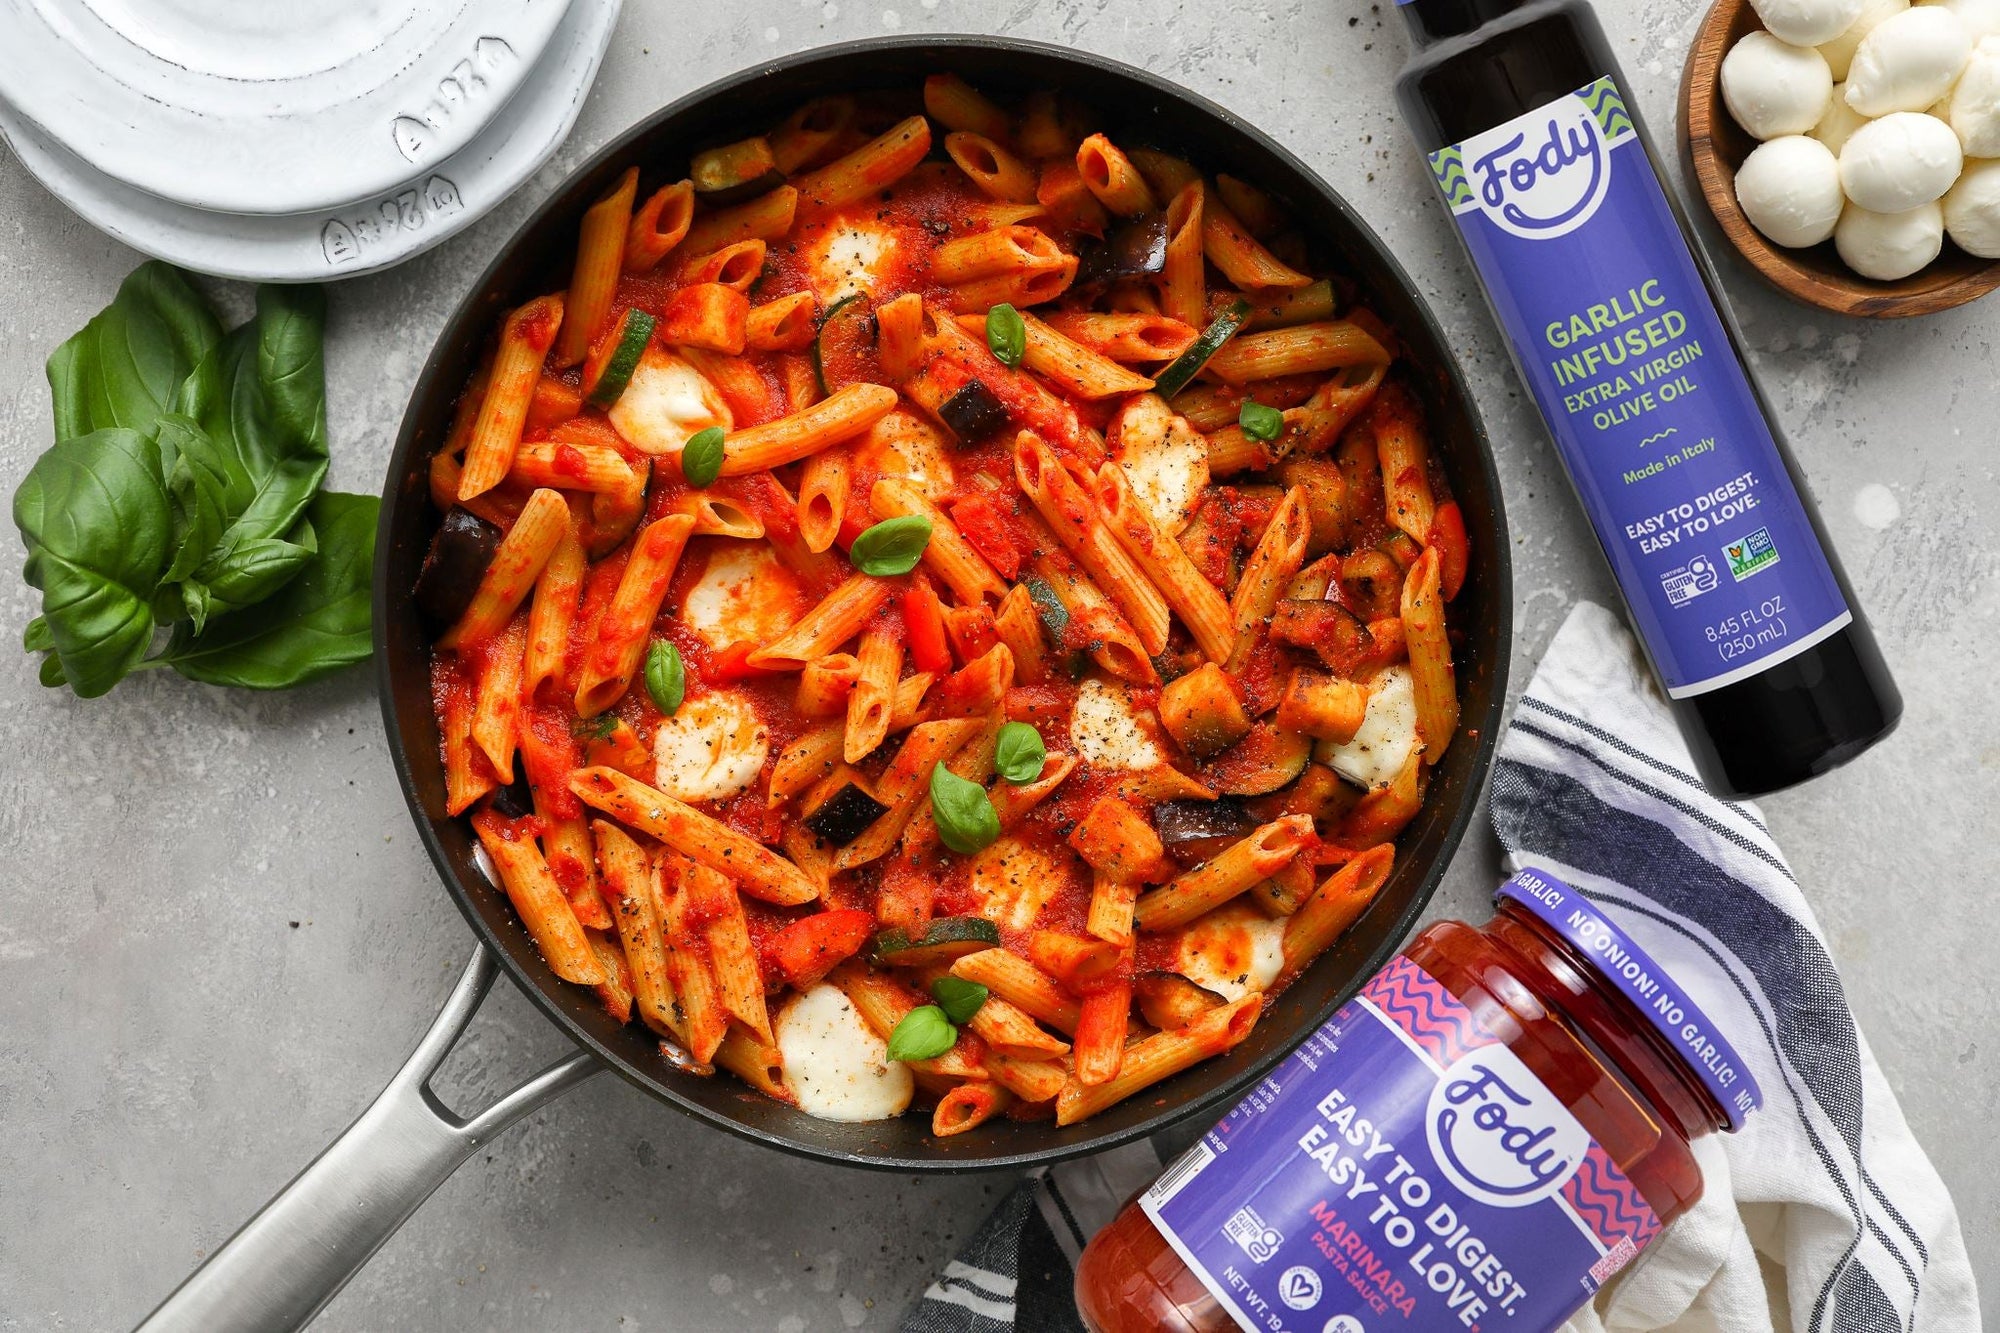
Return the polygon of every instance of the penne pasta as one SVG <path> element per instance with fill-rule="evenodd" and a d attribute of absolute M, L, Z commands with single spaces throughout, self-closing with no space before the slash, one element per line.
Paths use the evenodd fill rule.
<path fill-rule="evenodd" d="M 966 1132 L 1005 1112 L 1015 1102 L 1015 1094 L 996 1082 L 968 1081 L 955 1086 L 940 1099 L 932 1113 L 931 1126 L 933 1134 L 942 1138 Z"/>
<path fill-rule="evenodd" d="M 761 973 L 740 896 L 729 877 L 698 863 L 682 867 L 681 892 L 691 919 L 700 922 L 699 929 L 706 946 L 720 1004 L 729 1015 L 764 1042 L 772 1038 Z"/>
<path fill-rule="evenodd" d="M 1010 121 L 1006 112 L 955 74 L 932 74 L 925 79 L 923 87 L 924 108 L 928 116 L 942 124 L 950 131 L 975 133 L 991 140 L 1005 140 L 1009 135 Z"/>
<path fill-rule="evenodd" d="M 438 639 L 438 648 L 453 649 L 481 643 L 501 631 L 535 585 L 541 571 L 569 529 L 569 507 L 554 489 L 536 490 L 498 548 L 468 606 L 457 622 Z"/>
<path fill-rule="evenodd" d="M 808 458 L 801 473 L 797 506 L 797 521 L 800 535 L 810 550 L 820 553 L 830 549 L 839 533 L 848 508 L 852 469 L 852 454 L 846 446 L 837 446 L 824 449 Z"/>
<path fill-rule="evenodd" d="M 850 153 L 795 180 L 802 207 L 809 211 L 828 211 L 852 203 L 894 184 L 923 160 L 931 145 L 931 130 L 924 116 L 912 116 Z"/>
<path fill-rule="evenodd" d="M 635 166 L 623 172 L 614 188 L 586 210 L 581 224 L 575 264 L 565 301 L 566 316 L 547 360 L 558 369 L 580 364 L 608 321 L 618 278 L 624 266 L 624 253 L 636 195 L 638 171 Z"/>
<path fill-rule="evenodd" d="M 1191 328 L 1201 327 L 1206 321 L 1206 259 L 1204 228 L 1206 192 L 1203 182 L 1195 178 L 1172 196 L 1166 213 L 1167 247 L 1160 282 L 1161 312 Z"/>
<path fill-rule="evenodd" d="M 650 879 L 652 871 L 647 853 L 620 829 L 607 821 L 595 820 L 589 825 L 597 857 L 600 882 L 631 973 L 635 1007 L 641 1021 L 656 1032 L 685 1041 L 684 1025 L 679 1018 L 667 963 L 664 933 Z"/>
<path fill-rule="evenodd" d="M 1092 660 L 1115 677 L 1138 684 L 1155 684 L 1159 677 L 1141 639 L 1103 593 L 1074 564 L 1055 551 L 1036 557 L 1030 564 L 1030 575 L 1043 585 L 1061 607 L 1072 638 L 1084 645 Z"/>
<path fill-rule="evenodd" d="M 1240 672 L 1284 590 L 1302 566 L 1311 532 L 1302 489 L 1295 487 L 1286 493 L 1245 565 L 1230 605 L 1236 642 L 1224 669 Z"/>
<path fill-rule="evenodd" d="M 1109 213 L 1084 181 L 1071 156 L 1043 162 L 1036 180 L 1034 197 L 1039 210 L 1058 226 L 1093 235 L 1102 235 L 1109 223 Z"/>
<path fill-rule="evenodd" d="M 767 138 L 777 170 L 788 175 L 816 165 L 830 155 L 843 137 L 853 126 L 856 110 L 855 98 L 847 95 L 834 95 L 814 99 L 804 104 L 795 111 Z"/>
<path fill-rule="evenodd" d="M 1132 998 L 1132 983 L 1128 972 L 1123 978 L 1102 984 L 1083 998 L 1072 1054 L 1074 1082 L 1086 1086 L 1101 1086 L 1116 1078 L 1121 1069 L 1126 1048 L 1126 1033 Z"/>
<path fill-rule="evenodd" d="M 922 359 L 925 328 L 923 300 L 920 294 L 911 292 L 901 295 L 877 308 L 875 313 L 877 326 L 877 357 L 890 380 L 901 382 L 916 372 Z"/>
<path fill-rule="evenodd" d="M 765 241 L 750 239 L 733 242 L 709 252 L 691 250 L 679 278 L 683 283 L 695 285 L 711 284 L 729 288 L 744 296 L 761 276 L 769 250 Z"/>
<path fill-rule="evenodd" d="M 949 589 L 961 604 L 997 602 L 1007 594 L 1008 586 L 962 535 L 951 517 L 927 500 L 915 486 L 904 480 L 885 477 L 875 483 L 869 494 L 870 509 L 879 520 L 910 516 L 924 517 L 931 525 L 931 534 L 922 557 L 925 566 Z"/>
<path fill-rule="evenodd" d="M 620 493 L 630 489 L 635 469 L 618 451 L 607 446 L 561 442 L 520 445 L 508 473 L 508 481 L 531 488 L 558 488 L 575 491 Z"/>
<path fill-rule="evenodd" d="M 721 476 L 742 476 L 797 461 L 821 449 L 846 440 L 864 431 L 896 406 L 896 391 L 880 385 L 855 383 L 804 410 L 726 437 Z"/>
<path fill-rule="evenodd" d="M 1057 266 L 1066 258 L 1054 241 L 1040 230 L 1024 225 L 1010 225 L 952 240 L 939 245 L 931 256 L 931 276 L 937 283 L 956 285 L 987 277 Z"/>
<path fill-rule="evenodd" d="M 801 291 L 754 306 L 748 312 L 745 322 L 745 346 L 751 351 L 798 351 L 810 346 L 815 336 L 816 302 L 811 293 Z"/>
<path fill-rule="evenodd" d="M 682 242 L 692 225 L 694 192 L 691 180 L 681 180 L 657 190 L 633 215 L 626 236 L 623 263 L 626 272 L 644 273 L 653 269 Z"/>
<path fill-rule="evenodd" d="M 587 804 L 652 837 L 690 859 L 731 876 L 744 891 L 767 902 L 791 906 L 817 899 L 818 887 L 789 862 L 731 828 L 668 795 L 614 770 L 593 766 L 577 770 L 570 778 L 570 790 Z"/>
<path fill-rule="evenodd" d="M 781 239 L 792 230 L 799 194 L 792 186 L 780 186 L 747 202 L 706 214 L 693 222 L 681 240 L 689 254 L 703 255 L 743 241 L 753 240 L 767 242 Z"/>
<path fill-rule="evenodd" d="M 482 656 L 469 734 L 503 784 L 512 784 L 515 774 L 514 755 L 517 747 L 523 665 L 527 632 L 525 619 L 518 616 L 487 647 Z"/>
<path fill-rule="evenodd" d="M 1112 533 L 1096 500 L 1066 469 L 1050 448 L 1034 433 L 1025 430 L 1017 436 L 1014 454 L 1015 474 L 1023 490 L 1057 537 L 1128 620 L 1148 658 L 1165 649 L 1170 620 L 1167 602 Z"/>
<path fill-rule="evenodd" d="M 1158 529 L 1137 499 L 1121 466 L 1107 462 L 1097 472 L 1095 494 L 1113 537 L 1146 574 L 1175 613 L 1179 615 L 1200 648 L 1212 662 L 1227 662 L 1236 643 L 1235 619 L 1229 605 L 1212 583 L 1195 567 L 1182 544 Z"/>
<path fill-rule="evenodd" d="M 1228 384 L 1239 385 L 1291 375 L 1317 373 L 1358 365 L 1387 365 L 1390 359 L 1386 349 L 1365 329 L 1351 321 L 1321 321 L 1237 335 L 1214 354 L 1204 369 Z"/>
<path fill-rule="evenodd" d="M 1086 186 L 1110 212 L 1122 217 L 1134 217 L 1154 211 L 1158 205 L 1144 177 L 1128 156 L 1100 132 L 1085 138 L 1076 149 L 1075 165 Z"/>
<path fill-rule="evenodd" d="M 463 813 L 499 784 L 489 766 L 475 761 L 476 749 L 470 735 L 475 704 L 473 692 L 464 686 L 458 663 L 440 658 L 433 667 L 434 694 L 439 700 L 439 722 L 448 814 L 455 816 Z"/>
<path fill-rule="evenodd" d="M 974 184 L 990 197 L 1009 203 L 1025 204 L 1037 202 L 1037 175 L 1030 165 L 1009 151 L 994 137 L 971 131 L 960 130 L 948 134 L 945 139 L 946 153 Z"/>
<path fill-rule="evenodd" d="M 1094 399 L 1146 391 L 1154 385 L 1151 379 L 1131 371 L 1060 332 L 1029 313 L 1020 312 L 1026 335 L 1022 365 L 1081 398 Z M 959 322 L 973 331 L 983 332 L 984 316 L 961 316 Z"/>
<path fill-rule="evenodd" d="M 1090 1084 L 1074 1077 L 1063 1085 L 1056 1102 L 1056 1123 L 1066 1126 L 1091 1116 L 1198 1062 L 1231 1049 L 1250 1034 L 1261 1011 L 1264 996 L 1254 992 L 1237 1001 L 1217 1007 L 1177 1031 L 1160 1032 L 1124 1047 L 1117 1075 L 1103 1082 Z"/>
<path fill-rule="evenodd" d="M 1440 582 L 1440 557 L 1436 548 L 1426 549 L 1409 571 L 1402 588 L 1400 610 L 1416 707 L 1418 735 L 1422 738 L 1424 762 L 1435 765 L 1446 751 L 1457 727 L 1459 709 L 1450 646 L 1445 630 Z"/>
<path fill-rule="evenodd" d="M 898 632 L 879 622 L 863 632 L 856 655 L 857 671 L 849 697 L 843 749 L 846 763 L 858 763 L 875 750 L 887 736 L 897 681 L 901 670 L 903 650 Z"/>
<path fill-rule="evenodd" d="M 457 499 L 463 503 L 483 494 L 499 483 L 511 468 L 536 386 L 564 320 L 564 302 L 561 296 L 545 296 L 528 302 L 511 313 L 503 325 L 493 364 L 466 444 Z"/>
<path fill-rule="evenodd" d="M 487 810 L 474 817 L 473 826 L 519 918 L 552 971 L 564 980 L 583 985 L 597 985 L 607 976 L 567 900 L 532 838 L 517 836 L 511 824 Z"/>
<path fill-rule="evenodd" d="M 699 895 L 690 892 L 671 852 L 656 858 L 654 868 L 655 894 L 660 904 L 666 943 L 666 958 L 689 1053 L 698 1063 L 709 1064 L 715 1057 L 730 1024 L 710 962 L 702 952 L 701 924 L 695 908 Z"/>
<path fill-rule="evenodd" d="M 1080 1004 L 1062 991 L 1057 982 L 1026 959 L 1004 948 L 993 948 L 966 954 L 953 962 L 950 967 L 951 975 L 986 986 L 990 992 L 1038 1021 L 1067 1034 L 1075 1033 L 1080 1016 Z"/>
<path fill-rule="evenodd" d="M 638 535 L 609 605 L 597 624 L 594 637 L 584 650 L 575 703 L 579 717 L 593 717 L 609 709 L 624 694 L 650 639 L 651 629 L 695 522 L 688 514 L 671 514 L 657 520 Z"/>
<path fill-rule="evenodd" d="M 1134 926 L 1143 933 L 1157 933 L 1184 925 L 1275 874 L 1284 865 L 1309 849 L 1315 836 L 1313 821 L 1305 815 L 1289 815 L 1266 824 L 1213 858 L 1139 898 L 1134 911 Z"/>
<path fill-rule="evenodd" d="M 1282 939 L 1283 961 L 1278 984 L 1297 975 L 1361 917 L 1386 881 L 1395 861 L 1393 847 L 1383 844 L 1361 852 L 1331 875 L 1286 921 Z"/>
<path fill-rule="evenodd" d="M 1279 288 L 1290 289 L 1308 287 L 1314 280 L 1283 263 L 1252 236 L 1218 196 L 1204 200 L 1202 227 L 1204 253 L 1209 262 L 1238 289 Z"/>
<path fill-rule="evenodd" d="M 836 588 L 776 642 L 752 651 L 747 659 L 750 666 L 776 670 L 798 669 L 854 638 L 873 615 L 890 599 L 894 588 L 884 580 L 857 573 Z"/>

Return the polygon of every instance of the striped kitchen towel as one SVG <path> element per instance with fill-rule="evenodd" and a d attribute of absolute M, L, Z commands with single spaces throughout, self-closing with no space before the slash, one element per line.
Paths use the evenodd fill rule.
<path fill-rule="evenodd" d="M 1697 1141 L 1707 1191 L 1698 1205 L 1663 1233 L 1567 1327 L 1570 1333 L 1668 1329 L 1739 1333 L 1968 1333 L 1981 1327 L 1977 1294 L 1956 1211 L 1856 1026 L 1818 923 L 1754 804 L 1716 801 L 1693 775 L 1691 760 L 1633 640 L 1608 610 L 1585 602 L 1574 609 L 1549 648 L 1501 743 L 1490 796 L 1495 830 L 1513 862 L 1544 867 L 1585 893 L 1653 955 L 1729 1033 L 1765 1092 L 1764 1105 L 1741 1132 Z M 1151 1148 L 1141 1144 L 1026 1179 L 924 1295 L 903 1327 L 909 1333 L 1080 1330 L 1068 1293 L 1079 1244 L 1159 1168 Z"/>
<path fill-rule="evenodd" d="M 1693 775 L 1692 762 L 1632 638 L 1608 610 L 1585 602 L 1561 626 L 1501 742 L 1490 795 L 1494 825 L 1513 862 L 1544 867 L 1585 893 L 1669 970 L 1729 1035 L 1764 1091 L 1764 1106 L 1740 1132 L 1697 1141 L 1707 1189 L 1701 1203 L 1660 1237 L 1570 1325 L 1579 1333 L 1686 1326 L 1737 1333 L 1789 1328 L 1797 1333 L 1956 1333 L 1981 1327 L 1975 1284 L 1953 1202 L 1906 1120 L 1858 1028 L 1813 910 L 1754 804 L 1717 801 Z"/>

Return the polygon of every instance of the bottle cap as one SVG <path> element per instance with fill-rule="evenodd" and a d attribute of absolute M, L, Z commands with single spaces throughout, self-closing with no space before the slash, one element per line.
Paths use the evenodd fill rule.
<path fill-rule="evenodd" d="M 1761 1090 L 1747 1066 L 1714 1022 L 1650 955 L 1576 890 L 1544 871 L 1526 867 L 1496 890 L 1495 900 L 1517 903 L 1579 952 L 1597 974 L 1626 997 L 1664 1039 L 1722 1108 L 1730 1131 L 1740 1128 L 1750 1112 L 1762 1106 Z"/>

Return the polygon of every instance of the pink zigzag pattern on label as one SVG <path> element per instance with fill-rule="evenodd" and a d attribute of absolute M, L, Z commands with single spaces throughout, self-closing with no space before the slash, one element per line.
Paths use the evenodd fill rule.
<path fill-rule="evenodd" d="M 1661 1228 L 1657 1216 L 1632 1182 L 1621 1171 L 1601 1146 L 1594 1142 L 1578 1169 L 1560 1189 L 1574 1211 L 1608 1248 L 1628 1236 L 1637 1247 L 1643 1248 Z"/>
<path fill-rule="evenodd" d="M 1494 1044 L 1495 1039 L 1478 1024 L 1469 1010 L 1431 975 L 1401 955 L 1365 986 L 1362 993 L 1430 1055 L 1441 1066 L 1448 1066 L 1468 1051 Z"/>

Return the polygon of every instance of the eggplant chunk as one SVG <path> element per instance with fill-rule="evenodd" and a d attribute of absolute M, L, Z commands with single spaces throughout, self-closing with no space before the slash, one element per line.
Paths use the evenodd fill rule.
<path fill-rule="evenodd" d="M 1006 409 L 982 381 L 971 378 L 938 407 L 938 417 L 962 442 L 971 443 L 1007 426 L 1009 419 Z"/>
<path fill-rule="evenodd" d="M 414 595 L 421 613 L 439 626 L 455 624 L 470 604 L 502 541 L 500 529 L 460 507 L 450 509 L 434 538 L 415 585 Z"/>
<path fill-rule="evenodd" d="M 872 798 L 853 781 L 849 779 L 805 817 L 804 824 L 815 834 L 834 846 L 844 846 L 855 839 L 889 808 Z"/>
<path fill-rule="evenodd" d="M 1122 279 L 1158 274 L 1164 270 L 1168 238 L 1165 212 L 1154 212 L 1113 229 L 1101 244 L 1088 247 L 1081 254 L 1075 285 L 1079 290 L 1100 287 Z"/>
<path fill-rule="evenodd" d="M 1154 807 L 1152 817 L 1155 830 L 1164 845 L 1216 838 L 1241 838 L 1254 831 L 1258 824 L 1239 801 L 1225 797 L 1216 800 L 1180 799 L 1161 802 Z"/>

